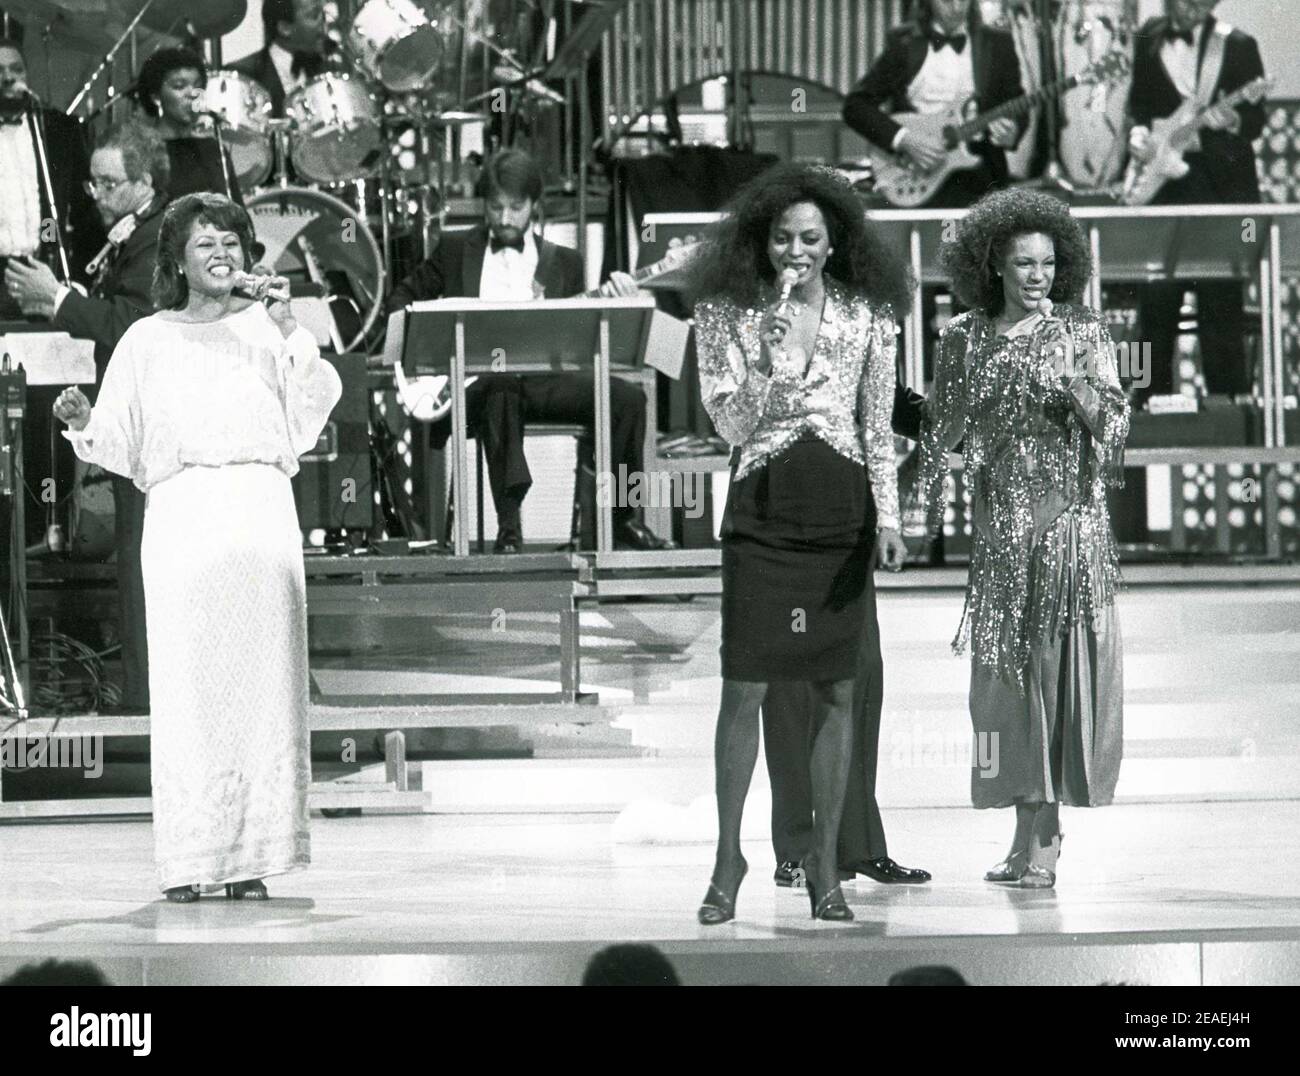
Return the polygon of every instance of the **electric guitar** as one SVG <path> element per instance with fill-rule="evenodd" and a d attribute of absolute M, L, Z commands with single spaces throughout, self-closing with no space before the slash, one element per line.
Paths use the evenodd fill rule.
<path fill-rule="evenodd" d="M 995 120 L 1022 115 L 1078 86 L 1107 84 L 1119 81 L 1131 72 L 1132 61 L 1126 52 L 1115 49 L 1083 71 L 1007 101 L 970 119 L 963 119 L 969 102 L 957 103 L 945 111 L 931 114 L 901 113 L 892 116 L 893 120 L 912 133 L 929 137 L 944 144 L 945 158 L 933 169 L 923 169 L 902 155 L 874 147 L 868 149 L 875 175 L 875 187 L 893 206 L 909 208 L 920 206 L 930 199 L 951 174 L 980 166 L 982 159 L 966 147 L 967 143 L 985 131 Z"/>
<path fill-rule="evenodd" d="M 449 375 L 427 375 L 412 379 L 407 379 L 400 363 L 394 369 L 400 397 L 407 412 L 419 421 L 436 422 L 449 413 L 452 403 Z M 665 257 L 632 273 L 632 278 L 638 285 L 662 276 L 682 266 L 694 255 L 697 242 L 672 248 Z M 600 288 L 579 294 L 573 298 L 600 298 Z M 478 378 L 470 375 L 465 382 L 467 387 Z"/>
<path fill-rule="evenodd" d="M 1271 77 L 1259 77 L 1211 104 L 1200 108 L 1194 98 L 1188 98 L 1172 115 L 1153 121 L 1151 132 L 1151 159 L 1145 162 L 1133 157 L 1117 192 L 1118 200 L 1128 206 L 1149 205 L 1168 181 L 1184 177 L 1190 169 L 1184 158 L 1186 152 L 1200 148 L 1199 131 L 1210 122 L 1225 120 L 1237 106 L 1246 102 L 1255 103 L 1262 99 L 1275 82 Z"/>

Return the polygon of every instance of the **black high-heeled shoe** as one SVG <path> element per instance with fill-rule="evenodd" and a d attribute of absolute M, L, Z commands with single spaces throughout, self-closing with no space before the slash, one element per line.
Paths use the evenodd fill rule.
<path fill-rule="evenodd" d="M 735 904 L 740 886 L 748 872 L 748 863 L 743 863 L 739 879 L 734 892 L 729 896 L 712 879 L 705 900 L 697 911 L 697 919 L 701 925 L 719 925 L 733 920 L 735 916 Z M 718 899 L 710 900 L 715 894 Z"/>
<path fill-rule="evenodd" d="M 165 889 L 165 897 L 168 902 L 184 904 L 199 900 L 200 894 L 196 887 L 192 885 L 181 886 Z"/>
<path fill-rule="evenodd" d="M 817 887 L 814 879 L 815 865 L 806 858 L 804 862 L 805 884 L 810 900 L 811 918 L 815 920 L 838 921 L 851 921 L 856 917 L 845 901 L 839 883 L 836 884 L 818 900 Z"/>
<path fill-rule="evenodd" d="M 269 899 L 269 894 L 260 878 L 248 881 L 225 884 L 225 896 L 229 899 L 241 900 L 240 899 L 264 901 Z"/>

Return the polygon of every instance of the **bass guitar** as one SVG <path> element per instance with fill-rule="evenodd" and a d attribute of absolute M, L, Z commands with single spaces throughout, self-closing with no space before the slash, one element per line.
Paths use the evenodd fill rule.
<path fill-rule="evenodd" d="M 1245 102 L 1255 103 L 1262 99 L 1274 83 L 1272 78 L 1260 77 L 1244 85 L 1211 105 L 1199 106 L 1194 98 L 1189 98 L 1170 116 L 1155 120 L 1152 124 L 1149 161 L 1141 161 L 1133 156 L 1117 194 L 1118 200 L 1126 206 L 1149 205 L 1168 181 L 1186 176 L 1189 167 L 1184 159 L 1186 153 L 1200 147 L 1199 133 L 1208 123 L 1225 121 L 1237 106 Z"/>
<path fill-rule="evenodd" d="M 868 149 L 875 176 L 875 189 L 896 207 L 913 208 L 928 202 L 952 173 L 976 168 L 982 161 L 966 144 L 981 134 L 996 120 L 1020 116 L 1078 86 L 1107 84 L 1119 81 L 1130 73 L 1132 61 L 1126 52 L 1115 49 L 1078 74 L 1048 84 L 1031 93 L 1024 94 L 968 119 L 964 118 L 970 102 L 959 103 L 945 111 L 931 114 L 911 113 L 893 114 L 892 119 L 911 133 L 926 136 L 943 144 L 946 152 L 942 161 L 933 168 L 923 169 L 902 155 L 874 147 Z"/>

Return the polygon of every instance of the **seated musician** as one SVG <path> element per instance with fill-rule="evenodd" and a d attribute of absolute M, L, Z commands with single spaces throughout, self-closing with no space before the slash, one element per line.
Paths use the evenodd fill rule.
<path fill-rule="evenodd" d="M 530 227 L 542 195 L 542 173 L 532 158 L 520 150 L 503 150 L 487 161 L 484 170 L 485 224 L 468 232 L 444 234 L 434 255 L 395 288 L 386 306 L 390 312 L 416 301 L 450 297 L 473 297 L 508 301 L 569 298 L 583 292 L 582 263 L 577 251 L 542 240 Z M 521 507 L 532 481 L 523 447 L 525 422 L 534 421 L 582 424 L 590 431 L 594 423 L 593 381 L 591 373 L 480 375 L 466 390 L 468 429 L 483 445 L 498 522 L 495 553 L 517 553 L 522 546 Z M 641 471 L 647 404 L 642 389 L 614 376 L 610 381 L 611 429 L 611 468 L 625 464 L 630 474 Z M 654 534 L 627 507 L 614 507 L 614 542 L 619 549 L 672 549 L 673 543 Z M 626 296 L 636 294 L 636 283 L 626 274 L 614 273 L 601 294 Z M 450 414 L 431 426 L 432 447 L 443 448 L 452 431 Z"/>
<path fill-rule="evenodd" d="M 54 328 L 78 338 L 94 340 L 97 375 L 101 379 L 117 343 L 133 323 L 153 312 L 152 285 L 163 209 L 167 203 L 168 157 L 156 131 L 133 120 L 110 129 L 90 157 L 90 179 L 86 185 L 114 246 L 105 249 L 102 269 L 88 295 L 62 285 L 44 263 L 22 264 L 11 262 L 4 276 L 5 287 L 27 314 L 50 319 Z M 111 477 L 115 506 L 115 544 L 117 551 L 120 634 L 124 682 L 121 703 L 125 712 L 149 712 L 149 692 L 143 582 L 140 563 L 145 496 L 127 477 Z"/>
<path fill-rule="evenodd" d="M 1151 128 L 1158 120 L 1172 114 L 1201 88 L 1206 99 L 1216 100 L 1265 74 L 1256 40 L 1213 17 L 1217 0 L 1166 0 L 1167 14 L 1144 25 L 1137 36 L 1129 108 L 1134 124 L 1130 136 L 1130 152 L 1139 161 L 1150 161 L 1156 145 Z M 1136 389 L 1138 399 L 1173 392 L 1173 355 L 1183 291 L 1192 286 L 1197 294 L 1199 334 L 1207 391 L 1232 395 L 1250 393 L 1251 383 L 1244 341 L 1242 282 L 1238 280 L 1195 282 L 1162 282 L 1144 286 L 1140 308 L 1141 338 L 1151 344 L 1151 383 Z M 1266 120 L 1263 102 L 1242 104 L 1222 120 L 1211 115 L 1199 135 L 1200 147 L 1185 153 L 1186 175 L 1167 181 L 1152 204 L 1252 204 L 1261 201 L 1253 143 L 1261 134 Z"/>
<path fill-rule="evenodd" d="M 843 114 L 846 124 L 881 149 L 894 151 L 925 171 L 940 166 L 946 153 L 940 140 L 900 125 L 889 113 L 937 114 L 973 98 L 979 110 L 987 110 L 1023 94 L 1019 63 L 1011 35 L 983 25 L 976 0 L 917 0 L 915 20 L 889 33 L 885 50 L 846 98 Z M 977 168 L 952 174 L 926 204 L 935 207 L 965 207 L 994 187 L 1005 183 L 1008 173 L 1005 151 L 1018 143 L 1027 121 L 1002 118 L 993 121 L 985 137 L 969 147 L 982 161 Z"/>
<path fill-rule="evenodd" d="M 262 49 L 230 64 L 229 68 L 258 82 L 267 92 L 271 100 L 273 118 L 282 118 L 285 113 L 285 102 L 288 95 L 332 67 L 328 54 L 331 44 L 325 32 L 323 0 L 262 0 L 262 17 L 265 43 Z"/>

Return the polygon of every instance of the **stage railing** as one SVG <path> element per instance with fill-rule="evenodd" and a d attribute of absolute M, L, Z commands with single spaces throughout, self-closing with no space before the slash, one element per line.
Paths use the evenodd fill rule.
<path fill-rule="evenodd" d="M 1084 296 L 1086 304 L 1101 309 L 1103 283 L 1128 283 L 1175 279 L 1251 279 L 1259 284 L 1262 328 L 1262 397 L 1266 448 L 1285 447 L 1282 290 L 1282 277 L 1300 277 L 1300 205 L 1243 204 L 1166 207 L 1075 207 L 1072 211 L 1088 233 L 1096 270 Z M 946 282 L 939 260 L 942 245 L 967 210 L 920 210 L 872 209 L 865 215 L 910 263 L 917 283 L 912 310 L 903 323 L 906 357 L 905 377 L 910 386 L 924 384 L 921 286 Z M 647 214 L 641 225 L 638 261 L 645 265 L 661 257 L 673 241 L 698 238 L 720 213 Z"/>

